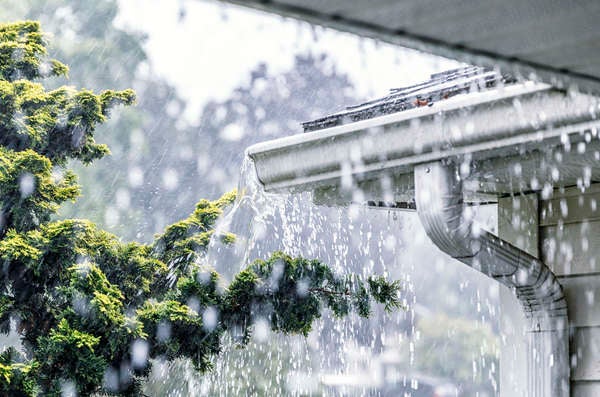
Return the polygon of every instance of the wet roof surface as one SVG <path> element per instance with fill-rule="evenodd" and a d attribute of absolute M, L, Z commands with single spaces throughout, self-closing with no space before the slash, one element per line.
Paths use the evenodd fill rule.
<path fill-rule="evenodd" d="M 514 79 L 509 76 L 503 75 L 489 68 L 472 66 L 458 69 L 454 69 L 431 75 L 431 79 L 422 83 L 406 87 L 390 89 L 389 94 L 384 97 L 353 106 L 349 106 L 345 110 L 315 120 L 302 123 L 305 132 L 309 132 L 399 112 L 419 107 L 434 106 L 438 102 L 459 95 L 513 83 Z"/>

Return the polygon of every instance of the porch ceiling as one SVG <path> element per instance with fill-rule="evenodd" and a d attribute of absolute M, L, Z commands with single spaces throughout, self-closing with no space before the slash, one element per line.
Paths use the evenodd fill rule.
<path fill-rule="evenodd" d="M 561 87 L 576 84 L 579 89 L 600 93 L 600 0 L 446 0 L 442 2 L 433 0 L 220 0 L 301 19 L 340 30 L 347 31 L 477 65 L 497 66 L 508 72 L 517 72 L 528 78 L 533 74 L 543 81 Z"/>

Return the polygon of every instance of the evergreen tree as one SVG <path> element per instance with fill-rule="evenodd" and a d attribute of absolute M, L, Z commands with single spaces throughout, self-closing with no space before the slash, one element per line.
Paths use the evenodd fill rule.
<path fill-rule="evenodd" d="M 224 286 L 218 273 L 203 260 L 211 238 L 219 238 L 228 244 L 236 238 L 230 234 L 215 235 L 214 223 L 236 196 L 232 192 L 215 201 L 201 200 L 188 218 L 170 226 L 150 244 L 125 243 L 86 220 L 72 219 L 53 221 L 51 217 L 63 202 L 76 199 L 79 190 L 74 173 L 67 169 L 70 159 L 90 163 L 108 154 L 108 146 L 95 142 L 94 135 L 97 126 L 104 122 L 115 104 L 133 104 L 135 95 L 132 90 L 94 92 L 66 87 L 47 90 L 38 80 L 68 73 L 65 65 L 46 56 L 46 44 L 38 22 L 20 22 L 0 26 L 0 257 L 3 267 L 0 276 L 0 322 L 2 332 L 9 332 L 12 318 L 22 342 L 23 350 L 9 349 L 0 354 L 0 393 L 11 395 L 60 395 L 65 388 L 73 388 L 82 396 L 100 392 L 138 396 L 144 378 L 150 371 L 151 359 L 159 357 L 168 361 L 183 358 L 190 359 L 198 371 L 207 371 L 220 351 L 222 335 L 228 331 L 242 346 L 248 342 L 256 318 L 267 318 L 273 331 L 306 335 L 325 306 L 340 318 L 353 310 L 363 317 L 369 316 L 371 300 L 384 304 L 388 311 L 399 307 L 398 284 L 379 277 L 336 276 L 328 266 L 317 261 L 290 257 L 278 251 L 265 261 L 257 260 L 235 276 L 229 285 Z"/>
<path fill-rule="evenodd" d="M 98 140 L 108 145 L 114 155 L 101 158 L 95 167 L 85 167 L 74 162 L 70 166 L 78 172 L 82 194 L 75 204 L 68 203 L 60 208 L 59 217 L 73 217 L 82 213 L 106 229 L 126 239 L 148 242 L 168 224 L 189 214 L 193 209 L 198 197 L 215 199 L 236 184 L 245 148 L 252 144 L 300 131 L 300 123 L 360 100 L 351 96 L 352 86 L 348 78 L 331 67 L 331 60 L 323 56 L 298 55 L 290 71 L 275 74 L 265 65 L 257 65 L 250 74 L 248 81 L 234 90 L 228 100 L 208 102 L 200 113 L 198 121 L 191 122 L 183 115 L 188 106 L 172 85 L 152 71 L 152 65 L 144 48 L 145 34 L 120 28 L 115 21 L 120 9 L 116 0 L 0 0 L 0 20 L 40 19 L 45 29 L 53 34 L 52 51 L 60 59 L 70 59 L 69 83 L 95 90 L 111 87 L 122 89 L 132 86 L 139 95 L 137 106 L 124 109 L 98 128 Z M 235 141 L 220 133 L 232 127 L 242 132 Z M 61 77 L 48 80 L 49 87 L 56 87 L 64 81 Z M 210 165 L 219 164 L 218 169 Z"/>

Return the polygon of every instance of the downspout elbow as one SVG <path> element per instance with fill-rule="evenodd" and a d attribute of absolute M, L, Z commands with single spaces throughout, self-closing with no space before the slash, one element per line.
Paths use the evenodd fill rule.
<path fill-rule="evenodd" d="M 436 162 L 415 166 L 415 197 L 418 215 L 428 236 L 443 252 L 494 279 L 513 290 L 522 307 L 528 325 L 529 397 L 569 396 L 569 386 L 568 324 L 567 303 L 560 283 L 550 269 L 537 258 L 490 233 L 477 227 L 473 221 L 471 212 L 466 210 L 463 200 L 463 191 L 461 178 L 455 165 Z"/>

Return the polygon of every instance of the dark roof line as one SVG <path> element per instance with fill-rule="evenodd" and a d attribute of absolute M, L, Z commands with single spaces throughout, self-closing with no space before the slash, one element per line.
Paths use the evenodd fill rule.
<path fill-rule="evenodd" d="M 461 94 L 483 90 L 498 86 L 514 83 L 515 79 L 506 75 L 502 75 L 490 68 L 470 66 L 464 68 L 454 69 L 438 73 L 432 74 L 429 81 L 402 88 L 392 88 L 387 96 L 360 104 L 348 107 L 343 111 L 314 120 L 302 123 L 305 132 L 314 131 L 367 119 L 387 114 L 395 113 L 422 106 L 432 106 L 437 102 Z"/>

